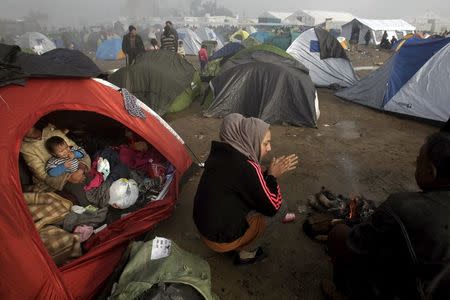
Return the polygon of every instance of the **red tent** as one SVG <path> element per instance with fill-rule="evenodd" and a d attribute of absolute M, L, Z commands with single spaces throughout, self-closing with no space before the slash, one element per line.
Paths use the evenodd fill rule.
<path fill-rule="evenodd" d="M 25 86 L 8 86 L 0 88 L 0 236 L 1 243 L 0 260 L 0 299 L 88 299 L 94 297 L 116 266 L 129 240 L 148 230 L 157 223 L 171 215 L 177 196 L 178 181 L 192 162 L 181 141 L 165 122 L 147 108 L 145 120 L 131 116 L 125 110 L 121 93 L 93 79 L 30 79 Z M 111 118 L 125 125 L 150 143 L 174 165 L 177 171 L 175 179 L 166 198 L 151 204 L 111 224 L 89 241 L 86 247 L 88 251 L 85 255 L 58 269 L 47 252 L 35 228 L 22 194 L 18 167 L 19 151 L 23 136 L 42 116 L 57 110 L 91 111 Z"/>

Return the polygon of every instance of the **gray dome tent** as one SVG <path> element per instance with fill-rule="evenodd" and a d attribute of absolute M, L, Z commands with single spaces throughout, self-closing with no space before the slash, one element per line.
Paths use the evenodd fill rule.
<path fill-rule="evenodd" d="M 260 118 L 269 123 L 285 123 L 298 126 L 316 127 L 319 113 L 317 93 L 306 68 L 300 63 L 291 58 L 285 57 L 266 51 L 255 51 L 230 59 L 223 67 L 219 75 L 210 82 L 214 95 L 214 99 L 211 105 L 203 114 L 207 117 L 222 117 L 235 112 L 248 116 Z"/>

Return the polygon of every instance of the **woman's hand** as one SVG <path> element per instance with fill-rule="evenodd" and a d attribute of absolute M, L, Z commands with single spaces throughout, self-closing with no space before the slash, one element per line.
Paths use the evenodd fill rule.
<path fill-rule="evenodd" d="M 280 158 L 273 158 L 271 163 L 268 169 L 268 175 L 271 175 L 277 178 L 289 171 L 293 170 L 297 167 L 298 163 L 298 159 L 297 155 L 293 154 L 291 154 L 291 155 L 279 157 Z"/>

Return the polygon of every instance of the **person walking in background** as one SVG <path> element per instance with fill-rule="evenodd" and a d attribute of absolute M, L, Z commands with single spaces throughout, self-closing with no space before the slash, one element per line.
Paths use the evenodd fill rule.
<path fill-rule="evenodd" d="M 208 62 L 208 55 L 206 47 L 206 45 L 202 45 L 200 50 L 199 50 L 198 54 L 200 65 L 200 69 L 202 74 L 204 73 L 206 66 Z"/>
<path fill-rule="evenodd" d="M 175 36 L 174 36 L 170 27 L 166 25 L 163 34 L 161 38 L 161 49 L 168 50 L 168 51 L 177 52 L 177 46 Z"/>
<path fill-rule="evenodd" d="M 123 36 L 122 47 L 123 52 L 127 55 L 128 59 L 127 64 L 129 65 L 133 63 L 138 54 L 145 51 L 144 44 L 141 37 L 137 34 L 136 27 L 130 24 L 129 29 L 129 33 Z"/>
<path fill-rule="evenodd" d="M 364 37 L 365 41 L 365 46 L 368 46 L 371 39 L 371 31 L 369 30 L 367 30 L 367 32 Z"/>
<path fill-rule="evenodd" d="M 178 40 L 179 42 L 178 34 L 176 30 L 173 25 L 173 23 L 169 20 L 167 21 L 166 21 L 165 25 L 169 27 L 172 34 L 173 34 L 175 41 L 176 48 L 175 51 L 176 52 L 178 53 Z"/>

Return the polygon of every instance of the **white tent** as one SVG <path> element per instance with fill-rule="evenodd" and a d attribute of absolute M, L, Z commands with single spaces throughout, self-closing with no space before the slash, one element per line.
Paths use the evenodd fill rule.
<path fill-rule="evenodd" d="M 333 85 L 337 85 L 341 87 L 347 87 L 353 85 L 357 80 L 356 75 L 350 62 L 348 59 L 340 57 L 332 57 L 321 59 L 321 51 L 326 49 L 319 49 L 313 45 L 320 45 L 319 39 L 314 28 L 312 28 L 299 35 L 299 36 L 286 51 L 309 69 L 311 78 L 314 84 L 317 86 L 327 87 Z M 316 29 L 321 31 L 329 40 L 334 39 L 336 43 L 331 43 L 333 47 L 342 47 L 338 40 L 337 40 L 324 30 L 320 29 Z"/>
<path fill-rule="evenodd" d="M 359 44 L 365 44 L 365 36 L 369 30 L 371 39 L 369 43 L 377 45 L 380 44 L 382 36 L 385 30 L 388 34 L 388 38 L 391 39 L 394 35 L 399 41 L 404 35 L 415 32 L 415 27 L 405 21 L 400 19 L 390 20 L 386 20 L 366 19 L 356 18 L 349 23 L 342 25 L 342 35 L 348 40 L 358 41 Z"/>
<path fill-rule="evenodd" d="M 28 32 L 20 36 L 16 41 L 16 45 L 20 46 L 23 49 L 29 49 L 39 55 L 54 49 L 56 49 L 55 44 L 46 36 L 40 33 L 36 32 Z"/>
<path fill-rule="evenodd" d="M 315 26 L 328 23 L 329 25 L 327 29 L 341 29 L 342 25 L 349 22 L 356 17 L 351 14 L 346 12 L 336 11 L 309 10 L 298 10 L 289 17 L 290 22 L 294 19 L 303 24 L 307 26 Z"/>
<path fill-rule="evenodd" d="M 190 29 L 186 28 L 178 28 L 177 31 L 179 40 L 182 40 L 185 51 L 187 55 L 197 55 L 201 47 L 202 41 L 198 35 Z"/>
<path fill-rule="evenodd" d="M 292 12 L 280 12 L 266 11 L 258 17 L 259 24 L 260 23 L 284 23 L 284 22 L 288 17 L 292 15 Z"/>
<path fill-rule="evenodd" d="M 205 27 L 201 27 L 197 28 L 196 32 L 202 42 L 205 41 L 216 41 L 217 43 L 217 48 L 215 49 L 221 49 L 223 46 L 223 44 L 219 37 L 216 34 L 211 28 Z"/>

